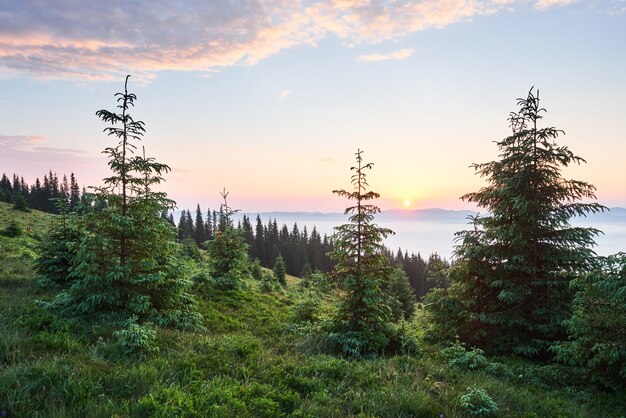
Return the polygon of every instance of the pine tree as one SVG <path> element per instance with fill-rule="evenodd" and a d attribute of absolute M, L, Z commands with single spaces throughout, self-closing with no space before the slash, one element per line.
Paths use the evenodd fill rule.
<path fill-rule="evenodd" d="M 473 217 L 474 229 L 457 233 L 460 244 L 455 251 L 458 262 L 451 272 L 454 284 L 448 292 L 438 292 L 430 305 L 436 320 L 442 322 L 442 328 L 452 330 L 464 341 L 492 352 L 514 353 L 526 356 L 544 355 L 552 341 L 562 339 L 566 335 L 562 323 L 568 316 L 572 295 L 569 282 L 587 269 L 594 253 L 591 249 L 598 231 L 592 228 L 572 227 L 569 223 L 570 218 L 604 210 L 598 203 L 581 203 L 581 200 L 594 199 L 594 187 L 588 183 L 562 178 L 561 168 L 586 162 L 555 141 L 563 132 L 553 127 L 539 128 L 538 124 L 546 110 L 539 106 L 539 96 L 531 89 L 527 97 L 518 100 L 519 111 L 510 113 L 512 135 L 497 143 L 500 153 L 498 161 L 472 165 L 479 175 L 487 179 L 487 185 L 478 191 L 462 196 L 463 200 L 474 203 L 487 210 L 489 215 Z"/>
<path fill-rule="evenodd" d="M 135 155 L 136 145 L 145 132 L 143 122 L 134 120 L 128 112 L 135 102 L 137 96 L 127 91 L 128 75 L 123 93 L 116 93 L 119 113 L 101 110 L 95 114 L 111 126 L 105 128 L 105 132 L 119 141 L 116 145 L 105 149 L 112 175 L 104 179 L 104 186 L 94 188 L 93 198 L 96 204 L 81 217 L 87 232 L 81 241 L 69 277 L 73 282 L 69 289 L 59 294 L 53 303 L 69 315 L 82 317 L 88 320 L 102 321 L 126 328 L 117 334 L 121 342 L 131 350 L 133 342 L 124 339 L 134 330 L 149 323 L 186 328 L 197 327 L 201 318 L 195 310 L 194 298 L 188 293 L 192 285 L 186 266 L 174 258 L 178 251 L 173 228 L 160 215 L 162 210 L 173 207 L 173 203 L 164 193 L 153 191 L 150 187 L 163 181 L 162 175 L 170 170 L 168 166 L 145 156 Z"/>
<path fill-rule="evenodd" d="M 356 155 L 357 166 L 351 168 L 354 173 L 350 179 L 354 187 L 354 191 L 334 190 L 334 194 L 356 201 L 356 205 L 347 207 L 344 214 L 352 213 L 349 219 L 350 223 L 336 227 L 333 239 L 334 248 L 331 257 L 335 262 L 334 278 L 345 293 L 339 312 L 334 324 L 335 333 L 330 337 L 338 343 L 344 353 L 357 356 L 370 352 L 376 352 L 386 348 L 389 343 L 389 325 L 391 321 L 391 311 L 382 290 L 382 283 L 390 275 L 391 269 L 381 240 L 394 232 L 372 223 L 375 214 L 381 211 L 378 207 L 367 202 L 379 197 L 379 193 L 368 191 L 365 170 L 372 169 L 373 163 L 363 163 L 361 150 L 357 150 Z"/>
<path fill-rule="evenodd" d="M 286 287 L 287 284 L 286 279 L 286 268 L 284 260 L 281 254 L 279 254 L 276 259 L 275 263 L 273 267 L 273 272 L 275 277 L 282 286 Z"/>

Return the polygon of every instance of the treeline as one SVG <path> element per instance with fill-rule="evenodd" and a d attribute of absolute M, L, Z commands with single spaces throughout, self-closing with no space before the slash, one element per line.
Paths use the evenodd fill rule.
<path fill-rule="evenodd" d="M 16 209 L 25 210 L 29 208 L 55 214 L 58 213 L 58 205 L 54 202 L 59 199 L 66 199 L 70 211 L 74 211 L 80 202 L 82 196 L 86 193 L 79 186 L 74 173 L 71 173 L 69 178 L 64 174 L 60 179 L 56 173 L 50 171 L 43 176 L 43 181 L 37 178 L 34 184 L 30 185 L 25 182 L 24 178 L 14 173 L 11 180 L 4 172 L 0 181 L 0 201 L 13 204 Z"/>
<path fill-rule="evenodd" d="M 333 249 L 332 239 L 325 234 L 321 235 L 314 226 L 310 234 L 306 226 L 301 229 L 296 222 L 290 229 L 285 223 L 280 228 L 276 219 L 269 219 L 265 225 L 258 214 L 253 225 L 248 215 L 244 215 L 237 225 L 248 247 L 248 253 L 250 260 L 258 259 L 261 265 L 272 269 L 279 254 L 283 257 L 288 274 L 302 277 L 316 271 L 328 273 L 334 269 L 335 264 L 328 255 Z M 421 255 L 398 249 L 397 253 L 387 250 L 386 254 L 392 266 L 403 269 L 418 300 L 428 293 L 434 287 L 447 287 L 444 270 L 449 267 L 449 263 L 436 253 L 425 259 Z M 190 210 L 183 210 L 179 219 L 177 230 L 179 241 L 192 239 L 200 248 L 207 241 L 214 239 L 215 234 L 225 230 L 225 217 L 222 211 L 208 209 L 205 216 L 198 203 L 194 216 Z M 174 216 L 170 213 L 167 218 L 174 225 Z"/>
<path fill-rule="evenodd" d="M 316 271 L 327 272 L 332 271 L 333 263 L 327 255 L 332 249 L 332 241 L 326 234 L 322 236 L 314 227 L 310 234 L 305 225 L 301 232 L 296 222 L 290 230 L 285 223 L 280 229 L 276 219 L 271 219 L 264 225 L 259 215 L 257 215 L 254 227 L 248 215 L 244 215 L 237 225 L 248 247 L 248 253 L 251 260 L 258 259 L 262 266 L 269 268 L 273 267 L 279 254 L 285 261 L 286 270 L 288 274 L 298 276 Z M 222 210 L 218 211 L 208 209 L 205 217 L 199 205 L 197 205 L 194 217 L 189 209 L 182 211 L 177 227 L 178 240 L 193 239 L 200 248 L 204 242 L 212 240 L 218 232 L 223 232 L 226 228 L 226 219 Z M 173 214 L 169 214 L 168 219 L 174 224 Z"/>

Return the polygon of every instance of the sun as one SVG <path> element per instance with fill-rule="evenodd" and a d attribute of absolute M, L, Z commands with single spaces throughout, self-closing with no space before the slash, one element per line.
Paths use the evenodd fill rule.
<path fill-rule="evenodd" d="M 405 200 L 403 203 L 405 208 L 406 206 L 407 208 L 410 207 L 411 203 L 409 200 Z"/>

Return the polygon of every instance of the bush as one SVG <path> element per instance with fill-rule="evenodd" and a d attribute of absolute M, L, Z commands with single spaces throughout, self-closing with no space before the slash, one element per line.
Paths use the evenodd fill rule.
<path fill-rule="evenodd" d="M 318 322 L 321 308 L 321 299 L 319 295 L 313 294 L 307 294 L 297 301 L 291 308 L 294 319 L 297 322 Z"/>
<path fill-rule="evenodd" d="M 113 336 L 117 339 L 118 343 L 124 351 L 124 354 L 140 354 L 160 351 L 159 347 L 155 345 L 156 335 L 156 330 L 149 324 L 138 324 L 135 317 L 127 321 L 127 322 L 125 327 L 114 332 Z"/>
<path fill-rule="evenodd" d="M 3 235 L 10 238 L 18 237 L 18 236 L 22 235 L 23 231 L 19 224 L 14 220 L 11 220 L 7 226 L 2 230 L 2 235 Z"/>
<path fill-rule="evenodd" d="M 266 272 L 262 272 L 261 283 L 261 291 L 266 292 L 273 292 L 281 289 L 281 285 L 276 279 L 274 275 Z"/>
<path fill-rule="evenodd" d="M 460 406 L 471 416 L 480 417 L 484 417 L 494 415 L 498 410 L 498 406 L 483 389 L 468 387 L 465 393 L 460 396 L 459 399 Z"/>
<path fill-rule="evenodd" d="M 465 371 L 477 371 L 481 370 L 490 375 L 497 376 L 511 376 L 512 372 L 508 367 L 500 363 L 494 362 L 489 362 L 484 355 L 484 351 L 476 347 L 468 352 L 463 345 L 457 342 L 451 346 L 442 350 L 440 352 L 447 361 L 450 367 Z"/>

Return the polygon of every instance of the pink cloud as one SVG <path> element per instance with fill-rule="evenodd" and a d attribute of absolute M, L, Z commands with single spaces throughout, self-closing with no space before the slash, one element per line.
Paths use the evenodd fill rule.
<path fill-rule="evenodd" d="M 441 27 L 482 15 L 494 13 L 500 9 L 502 0 L 431 0 L 409 1 L 369 0 L 294 1 L 242 0 L 235 2 L 228 0 L 172 2 L 168 0 L 134 1 L 111 0 L 106 2 L 78 2 L 66 0 L 49 0 L 44 5 L 38 0 L 22 0 L 6 4 L 0 16 L 0 66 L 6 74 L 27 74 L 41 78 L 68 78 L 84 80 L 101 80 L 118 79 L 121 73 L 131 72 L 147 83 L 159 70 L 214 71 L 221 67 L 236 65 L 252 65 L 280 51 L 304 44 L 313 45 L 327 36 L 337 36 L 352 42 L 376 43 L 430 28 Z"/>
<path fill-rule="evenodd" d="M 545 10 L 551 7 L 561 5 L 567 5 L 572 4 L 577 2 L 577 0 L 537 0 L 537 1 L 534 7 L 540 10 Z"/>
<path fill-rule="evenodd" d="M 28 136 L 10 135 L 6 135 L 0 134 L 0 146 L 5 150 L 19 149 L 30 148 L 34 145 L 45 141 L 45 137 L 41 136 Z"/>
<path fill-rule="evenodd" d="M 378 54 L 380 53 L 362 55 L 358 57 L 358 61 L 365 62 L 376 62 L 394 60 L 402 60 L 410 57 L 413 53 L 412 49 L 408 49 L 404 48 L 387 54 Z"/>

